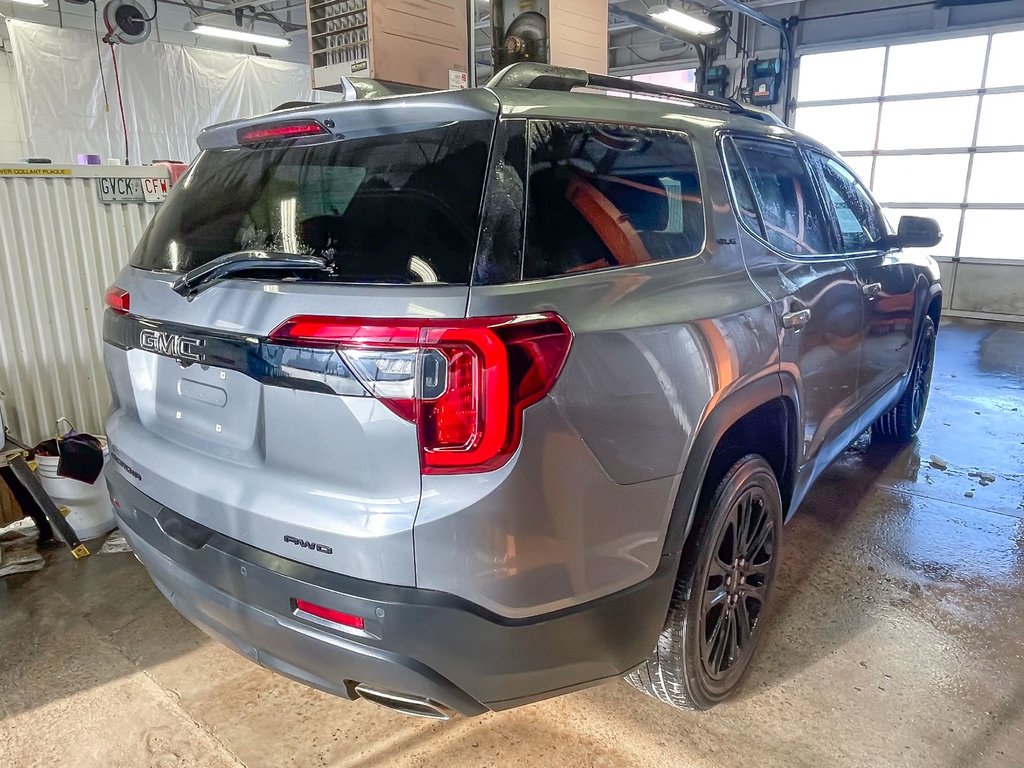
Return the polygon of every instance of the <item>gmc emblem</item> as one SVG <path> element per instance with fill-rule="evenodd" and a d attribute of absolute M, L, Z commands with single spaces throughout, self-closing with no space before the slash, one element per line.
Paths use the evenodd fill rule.
<path fill-rule="evenodd" d="M 139 336 L 139 345 L 141 349 L 191 362 L 202 362 L 205 356 L 201 350 L 205 343 L 201 339 L 149 329 L 143 329 Z"/>
<path fill-rule="evenodd" d="M 283 538 L 286 543 L 288 543 L 325 554 L 333 554 L 333 549 L 329 546 L 321 544 L 311 541 L 294 537 L 286 534 Z"/>

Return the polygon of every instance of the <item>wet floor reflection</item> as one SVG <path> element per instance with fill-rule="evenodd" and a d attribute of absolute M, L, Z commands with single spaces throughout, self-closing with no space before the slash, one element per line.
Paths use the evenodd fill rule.
<path fill-rule="evenodd" d="M 940 329 L 932 393 L 926 421 L 916 442 L 904 447 L 873 444 L 865 435 L 830 467 L 805 505 L 819 522 L 829 520 L 837 529 L 852 523 L 846 516 L 857 514 L 850 506 L 872 513 L 864 547 L 877 553 L 896 574 L 924 587 L 956 586 L 968 588 L 964 599 L 977 600 L 1004 590 L 1017 590 L 1024 575 L 1024 326 L 949 320 Z M 827 499 L 848 501 L 829 505 Z"/>

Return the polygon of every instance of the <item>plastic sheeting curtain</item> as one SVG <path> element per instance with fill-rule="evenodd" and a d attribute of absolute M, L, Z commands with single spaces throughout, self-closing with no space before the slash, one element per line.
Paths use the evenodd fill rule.
<path fill-rule="evenodd" d="M 129 156 L 133 164 L 158 160 L 191 160 L 198 150 L 194 138 L 203 127 L 222 121 L 267 112 L 283 102 L 299 100 L 314 101 L 308 66 L 268 59 L 153 42 L 116 46 L 128 129 Z M 110 48 L 102 45 L 101 56 L 109 94 L 110 112 L 105 111 L 94 38 L 91 33 L 10 20 L 7 25 L 11 36 L 26 138 L 32 155 L 51 158 L 55 163 L 73 163 L 78 153 L 97 154 L 104 158 L 125 158 L 125 150 L 116 98 Z"/>

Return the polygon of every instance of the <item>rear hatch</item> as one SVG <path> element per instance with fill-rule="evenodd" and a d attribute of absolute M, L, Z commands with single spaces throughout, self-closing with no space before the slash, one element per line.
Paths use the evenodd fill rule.
<path fill-rule="evenodd" d="M 428 362 L 418 350 L 420 327 L 465 316 L 490 146 L 498 105 L 492 94 L 478 91 L 426 95 L 289 112 L 207 129 L 200 139 L 202 153 L 162 206 L 109 296 L 105 328 L 105 358 L 114 397 L 107 429 L 118 470 L 145 493 L 167 507 L 210 528 L 270 552 L 357 577 L 398 584 L 414 584 L 412 526 L 420 499 L 422 451 L 416 424 L 407 411 L 411 390 Z"/>

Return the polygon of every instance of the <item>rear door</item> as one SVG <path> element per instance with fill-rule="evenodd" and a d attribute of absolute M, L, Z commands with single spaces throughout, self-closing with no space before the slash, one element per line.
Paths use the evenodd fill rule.
<path fill-rule="evenodd" d="M 433 95 L 401 104 L 358 104 L 313 116 L 328 134 L 238 143 L 248 125 L 217 129 L 204 136 L 206 149 L 162 206 L 116 286 L 128 294 L 128 313 L 107 312 L 104 352 L 114 398 L 107 429 L 119 472 L 158 502 L 215 530 L 259 548 L 345 574 L 391 583 L 413 584 L 412 526 L 422 490 L 417 428 L 380 394 L 400 390 L 417 371 L 397 352 L 386 358 L 371 351 L 342 356 L 333 345 L 302 335 L 280 338 L 273 331 L 295 316 L 362 319 L 464 318 L 497 101 L 470 103 L 463 97 Z M 183 297 L 172 288 L 180 276 L 224 254 L 253 250 L 318 256 L 330 262 L 330 273 L 248 270 Z"/>
<path fill-rule="evenodd" d="M 722 140 L 737 213 L 743 225 L 741 232 L 744 257 L 750 277 L 773 304 L 779 325 L 782 371 L 797 381 L 805 462 L 829 462 L 835 449 L 834 438 L 848 422 L 847 417 L 856 402 L 860 342 L 863 318 L 859 289 L 854 273 L 843 255 L 834 253 L 831 230 L 810 172 L 798 147 L 790 142 L 737 136 Z"/>
<path fill-rule="evenodd" d="M 848 168 L 836 159 L 812 150 L 808 155 L 819 179 L 842 250 L 847 256 L 861 290 L 865 324 L 860 363 L 859 400 L 866 402 L 909 370 L 912 355 L 915 318 L 915 275 L 913 269 L 885 251 L 884 239 L 888 230 L 880 208 L 865 187 Z"/>

